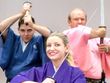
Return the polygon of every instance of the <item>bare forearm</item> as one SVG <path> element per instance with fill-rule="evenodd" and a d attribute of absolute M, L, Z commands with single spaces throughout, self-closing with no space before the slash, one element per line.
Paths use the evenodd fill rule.
<path fill-rule="evenodd" d="M 49 36 L 51 32 L 47 27 L 35 24 L 33 24 L 33 28 L 38 32 L 44 36 L 47 37 Z"/>
<path fill-rule="evenodd" d="M 0 23 L 0 30 L 1 32 L 8 27 L 14 23 L 21 17 L 22 17 L 22 14 L 20 13 L 18 14 L 17 14 L 6 19 Z"/>
<path fill-rule="evenodd" d="M 30 11 L 31 4 L 30 6 L 30 4 L 26 4 L 26 2 L 23 6 L 21 11 L 19 11 L 21 12 L 17 14 L 10 17 L 6 19 L 0 23 L 0 32 L 3 32 L 5 30 L 14 23 L 20 18 L 24 16 L 26 13 L 26 11 Z M 6 31 L 2 34 L 5 36 L 6 35 Z"/>

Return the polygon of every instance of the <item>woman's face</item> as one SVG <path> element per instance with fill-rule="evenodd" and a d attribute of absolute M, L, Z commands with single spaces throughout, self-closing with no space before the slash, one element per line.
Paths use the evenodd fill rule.
<path fill-rule="evenodd" d="M 56 36 L 52 36 L 48 38 L 46 44 L 46 51 L 47 55 L 52 61 L 56 61 L 61 60 L 62 61 L 65 56 L 65 51 L 66 53 L 67 48 L 64 44 L 62 39 Z"/>

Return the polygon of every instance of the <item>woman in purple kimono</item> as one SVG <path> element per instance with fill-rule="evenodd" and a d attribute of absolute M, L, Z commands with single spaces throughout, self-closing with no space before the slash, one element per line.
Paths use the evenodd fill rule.
<path fill-rule="evenodd" d="M 14 77 L 11 81 L 11 83 L 86 83 L 86 82 L 85 78 L 83 74 L 80 70 L 80 69 L 76 67 L 72 67 L 69 62 L 71 62 L 66 60 L 66 58 L 71 55 L 69 55 L 68 40 L 66 36 L 64 34 L 60 33 L 52 33 L 48 38 L 46 44 L 46 51 L 47 55 L 51 61 L 47 63 L 41 67 L 34 67 L 27 71 L 25 71 Z"/>

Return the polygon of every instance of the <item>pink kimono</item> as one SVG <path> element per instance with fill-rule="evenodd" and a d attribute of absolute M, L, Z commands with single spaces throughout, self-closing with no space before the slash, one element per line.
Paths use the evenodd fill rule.
<path fill-rule="evenodd" d="M 79 26 L 76 28 L 74 28 L 64 31 L 64 35 L 65 34 L 68 36 L 69 40 L 69 44 L 72 51 L 72 53 L 75 65 L 79 67 L 84 73 L 86 77 L 90 78 L 99 79 L 101 78 L 102 67 L 101 63 L 102 61 L 104 71 L 105 71 L 106 74 L 107 72 L 106 77 L 108 77 L 109 76 L 110 78 L 110 56 L 103 56 L 103 59 L 100 58 L 102 57 L 98 54 L 97 53 L 98 49 L 97 45 L 97 41 L 96 43 L 92 42 L 93 39 L 90 39 L 90 36 L 91 28 L 90 28 L 83 26 L 79 25 L 81 26 Z M 95 48 L 94 46 L 95 44 Z"/>
<path fill-rule="evenodd" d="M 103 68 L 104 71 L 106 76 L 106 78 L 110 78 L 110 54 L 105 53 L 101 54 L 99 53 L 97 44 L 100 44 L 100 38 L 94 38 L 96 39 L 92 39 L 88 41 L 89 46 L 91 50 L 91 56 L 92 56 L 91 60 L 93 64 L 92 63 L 92 68 L 88 71 L 87 76 L 88 77 L 89 76 L 90 77 L 101 78 L 101 73 Z M 110 45 L 110 39 L 106 38 L 104 38 L 104 44 L 106 44 Z"/>

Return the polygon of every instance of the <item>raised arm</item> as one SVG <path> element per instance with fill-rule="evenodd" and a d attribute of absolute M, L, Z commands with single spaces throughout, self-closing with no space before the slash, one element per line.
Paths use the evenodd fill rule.
<path fill-rule="evenodd" d="M 47 27 L 36 24 L 35 25 L 34 23 L 33 28 L 44 36 L 47 37 L 49 36 L 51 32 Z"/>
<path fill-rule="evenodd" d="M 24 23 L 27 24 L 41 34 L 46 37 L 48 37 L 50 35 L 51 31 L 52 30 L 50 30 L 46 27 L 33 22 L 32 21 L 32 17 L 29 12 L 24 16 Z"/>
<path fill-rule="evenodd" d="M 29 11 L 30 9 L 30 5 L 26 3 L 24 4 L 26 5 L 23 5 L 22 11 L 17 14 L 14 15 L 4 20 L 0 23 L 0 31 L 4 37 L 6 37 L 7 29 L 8 27 L 9 29 L 9 25 L 10 26 L 16 22 L 17 20 L 25 15 L 26 11 Z"/>

